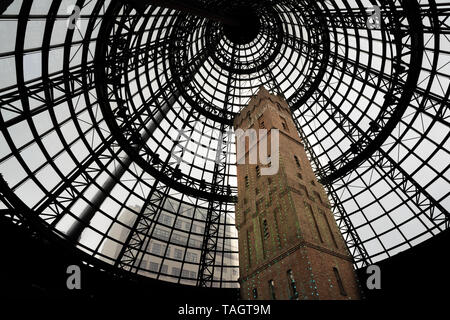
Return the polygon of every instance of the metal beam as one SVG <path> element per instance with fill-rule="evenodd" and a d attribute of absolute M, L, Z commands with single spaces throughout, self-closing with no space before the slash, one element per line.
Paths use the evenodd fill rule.
<path fill-rule="evenodd" d="M 212 286 L 213 281 L 217 247 L 218 236 L 220 227 L 220 220 L 224 203 L 220 201 L 211 200 L 208 204 L 208 209 L 206 218 L 204 239 L 203 240 L 197 284 L 202 287 Z M 225 173 L 227 165 L 227 158 L 228 136 L 225 132 L 225 124 L 221 122 L 220 132 L 222 135 L 217 149 L 216 162 L 214 167 L 212 183 L 215 186 L 224 185 L 225 181 Z M 223 109 L 226 110 L 228 107 L 228 102 L 231 92 L 232 77 L 228 77 L 227 88 Z M 232 59 L 233 61 L 237 53 L 233 51 Z"/>
<path fill-rule="evenodd" d="M 233 17 L 225 14 L 223 12 L 219 13 L 219 12 L 211 8 L 205 8 L 204 4 L 194 0 L 183 0 L 185 1 L 177 0 L 123 0 L 121 1 L 129 4 L 136 9 L 139 13 L 143 14 L 148 5 L 152 5 L 165 8 L 173 9 L 181 12 L 219 22 L 225 24 L 238 27 L 241 23 Z"/>
<path fill-rule="evenodd" d="M 3 0 L 0 4 L 0 14 L 3 14 L 12 3 L 15 0 Z"/>
<path fill-rule="evenodd" d="M 75 241 L 79 240 L 83 231 L 89 224 L 97 211 L 101 206 L 113 189 L 132 163 L 133 159 L 127 155 L 123 161 L 123 162 L 106 181 L 101 188 L 81 214 L 66 233 L 67 237 Z M 169 100 L 165 102 L 159 110 L 154 119 L 151 120 L 147 126 L 142 137 L 143 144 L 146 143 L 157 128 L 159 124 L 170 110 L 177 100 L 179 96 L 179 92 L 177 91 L 172 94 Z M 136 152 L 141 146 L 135 146 Z"/>
<path fill-rule="evenodd" d="M 391 113 L 389 118 L 384 125 L 381 131 L 370 141 L 361 141 L 362 150 L 355 153 L 349 150 L 332 163 L 324 168 L 319 175 L 322 177 L 321 182 L 324 184 L 331 184 L 332 182 L 358 167 L 360 163 L 372 156 L 375 151 L 379 149 L 386 140 L 397 125 L 410 102 L 418 82 L 424 53 L 424 41 L 423 26 L 419 14 L 419 6 L 417 1 L 409 1 L 404 4 L 404 11 L 409 24 L 409 29 L 404 35 L 410 38 L 411 44 L 408 48 L 402 43 L 397 43 L 398 50 L 398 54 L 402 53 L 400 59 L 400 63 L 404 63 L 403 59 L 405 58 L 404 51 L 410 54 L 409 69 L 402 72 L 408 75 L 406 82 L 395 81 L 395 89 L 400 96 L 396 104 L 391 103 L 386 99 L 386 106 L 379 115 L 377 121 L 385 121 L 386 116 Z M 332 166 L 337 169 L 332 171 Z M 409 49 L 414 47 L 414 50 Z"/>

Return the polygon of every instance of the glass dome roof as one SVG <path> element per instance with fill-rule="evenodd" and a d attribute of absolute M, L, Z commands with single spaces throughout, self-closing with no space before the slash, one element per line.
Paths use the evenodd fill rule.
<path fill-rule="evenodd" d="M 30 1 L 12 0 L 0 3 L 0 165 L 1 182 L 0 210 L 19 223 L 44 227 L 89 254 L 116 267 L 158 279 L 192 285 L 238 287 L 238 247 L 233 208 L 237 193 L 236 160 L 232 120 L 262 86 L 287 100 L 317 176 L 326 187 L 337 222 L 358 267 L 386 259 L 449 228 L 450 188 L 450 111 L 449 107 L 450 55 L 450 2 L 385 0 L 379 7 L 381 20 L 372 20 L 375 1 L 212 0 L 168 1 L 163 9 L 161 1 L 57 0 Z"/>

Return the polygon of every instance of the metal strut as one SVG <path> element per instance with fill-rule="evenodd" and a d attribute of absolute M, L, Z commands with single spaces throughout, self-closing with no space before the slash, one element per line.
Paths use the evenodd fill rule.
<path fill-rule="evenodd" d="M 202 246 L 200 261 L 199 273 L 197 281 L 197 285 L 203 287 L 207 287 L 209 282 L 211 286 L 214 276 L 214 271 L 217 249 L 217 241 L 220 225 L 220 219 L 223 209 L 224 202 L 211 200 L 208 205 L 208 208 L 205 227 L 205 234 Z M 216 186 L 221 184 L 224 185 L 225 170 L 227 165 L 226 160 L 228 136 L 223 135 L 225 130 L 225 124 L 221 122 L 220 132 L 222 135 L 218 145 L 212 183 Z M 228 77 L 227 90 L 223 110 L 227 110 L 230 92 L 232 77 Z M 235 51 L 233 51 L 232 57 L 235 58 Z"/>
<path fill-rule="evenodd" d="M 178 0 L 122 0 L 122 2 L 128 3 L 138 11 L 139 13 L 143 14 L 147 6 L 150 5 L 167 8 L 174 9 L 181 12 L 190 14 L 195 16 L 200 17 L 219 22 L 225 24 L 238 27 L 240 26 L 240 22 L 233 17 L 225 14 L 216 12 L 214 9 L 209 8 L 205 8 L 204 4 L 194 0 L 186 0 L 182 1 Z"/>
<path fill-rule="evenodd" d="M 105 182 L 102 187 L 78 218 L 67 232 L 67 237 L 75 241 L 79 240 L 84 229 L 89 223 L 113 189 L 132 163 L 134 161 L 128 154 L 123 161 L 123 162 Z M 142 136 L 143 145 L 146 143 L 157 128 L 159 123 L 163 120 L 165 116 L 170 110 L 173 105 L 177 100 L 179 96 L 179 92 L 175 91 L 169 100 L 163 104 L 161 109 L 159 109 L 155 117 L 148 125 Z M 139 145 L 134 148 L 138 149 Z"/>

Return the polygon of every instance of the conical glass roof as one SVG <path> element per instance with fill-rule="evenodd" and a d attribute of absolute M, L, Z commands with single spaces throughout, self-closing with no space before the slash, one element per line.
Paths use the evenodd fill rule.
<path fill-rule="evenodd" d="M 59 0 L 31 1 L 11 0 L 0 3 L 0 172 L 5 180 L 1 182 L 0 210 L 18 222 L 53 231 L 83 251 L 118 268 L 166 281 L 218 287 L 238 287 L 238 240 L 233 218 L 236 189 L 236 160 L 232 120 L 263 85 L 271 92 L 286 97 L 316 174 L 327 189 L 334 215 L 358 267 L 386 259 L 437 234 L 449 227 L 450 190 L 449 149 L 450 3 L 443 1 L 385 1 L 378 7 L 371 1 L 229 1 L 171 1 L 161 8 L 161 1 L 87 1 Z"/>

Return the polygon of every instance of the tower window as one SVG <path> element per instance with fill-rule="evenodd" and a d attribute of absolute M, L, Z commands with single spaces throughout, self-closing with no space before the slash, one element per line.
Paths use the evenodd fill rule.
<path fill-rule="evenodd" d="M 256 166 L 256 171 L 257 177 L 261 177 L 261 171 L 259 166 Z"/>
<path fill-rule="evenodd" d="M 295 279 L 293 274 L 292 270 L 288 270 L 287 274 L 288 276 L 289 283 L 290 299 L 293 300 L 297 300 L 298 296 L 298 291 L 297 291 Z"/>
<path fill-rule="evenodd" d="M 262 116 L 257 120 L 259 120 L 259 124 L 261 129 L 265 129 L 266 128 L 265 125 L 263 117 Z"/>
<path fill-rule="evenodd" d="M 305 206 L 308 211 L 310 214 L 312 218 L 314 226 L 317 232 L 318 236 L 319 239 L 321 243 L 324 243 L 316 217 L 312 208 L 311 205 L 306 202 L 305 201 Z"/>
<path fill-rule="evenodd" d="M 337 245 L 336 239 L 334 235 L 331 227 L 325 212 L 321 210 L 320 209 L 320 213 L 323 217 L 325 221 L 328 228 L 328 230 L 331 236 L 333 243 L 336 248 L 338 248 L 338 243 Z"/>
<path fill-rule="evenodd" d="M 343 283 L 339 273 L 338 269 L 334 267 L 333 269 L 336 279 L 337 282 L 340 289 L 340 291 L 341 295 L 346 296 L 347 296 L 347 294 L 343 285 Z"/>
<path fill-rule="evenodd" d="M 289 132 L 289 129 L 285 118 L 280 116 L 282 124 L 284 130 Z"/>
<path fill-rule="evenodd" d="M 269 232 L 269 228 L 268 223 L 266 219 L 264 219 L 263 222 L 263 226 L 264 238 L 265 240 L 269 238 L 270 233 Z"/>
<path fill-rule="evenodd" d="M 323 203 L 322 199 L 320 195 L 317 191 L 313 191 L 314 196 L 319 200 L 317 201 L 321 201 L 319 202 Z"/>
<path fill-rule="evenodd" d="M 257 299 L 258 297 L 258 295 L 257 288 L 253 288 L 252 293 L 253 291 L 253 299 Z"/>
<path fill-rule="evenodd" d="M 268 162 L 267 166 L 270 167 L 272 166 L 272 163 L 271 154 L 268 154 L 267 157 L 267 164 Z"/>
<path fill-rule="evenodd" d="M 297 156 L 295 154 L 294 157 L 296 164 L 298 168 L 301 168 L 301 165 L 299 160 Z"/>
<path fill-rule="evenodd" d="M 270 280 L 269 283 L 269 288 L 270 296 L 272 300 L 276 300 L 275 290 L 274 281 L 275 280 Z"/>
<path fill-rule="evenodd" d="M 249 186 L 249 180 L 248 176 L 245 176 L 245 185 L 247 189 Z"/>

